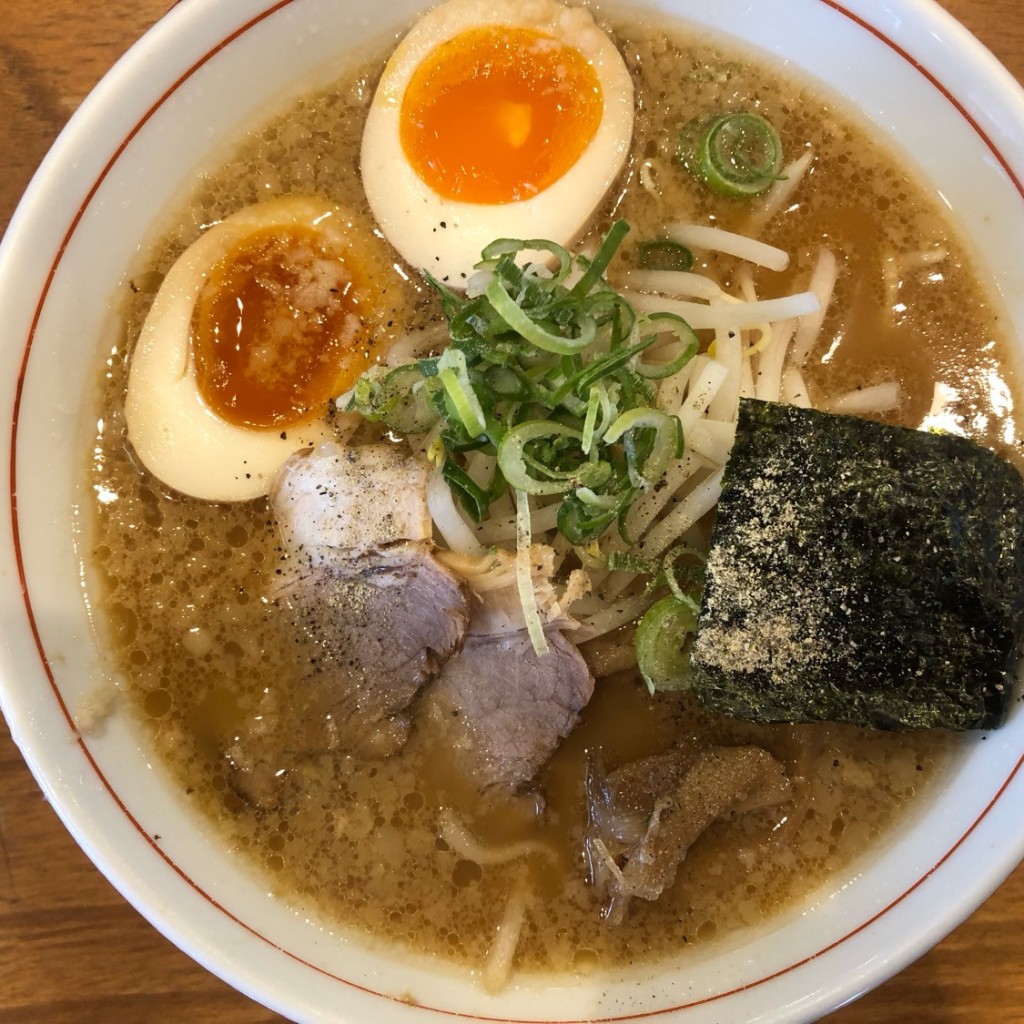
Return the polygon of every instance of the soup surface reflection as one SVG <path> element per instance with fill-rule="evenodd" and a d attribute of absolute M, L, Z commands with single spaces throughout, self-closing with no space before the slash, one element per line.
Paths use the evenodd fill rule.
<path fill-rule="evenodd" d="M 461 782 L 427 728 L 417 728 L 400 754 L 381 761 L 332 752 L 310 757 L 288 772 L 277 807 L 256 809 L 233 787 L 227 754 L 232 738 L 271 700 L 287 706 L 302 675 L 286 625 L 266 597 L 281 555 L 267 503 L 210 504 L 177 495 L 140 470 L 125 440 L 123 412 L 128 356 L 160 278 L 201 228 L 256 200 L 293 192 L 326 195 L 370 219 L 358 175 L 359 132 L 385 53 L 320 92 L 309 95 L 240 142 L 228 161 L 204 177 L 132 282 L 123 331 L 106 363 L 99 406 L 104 427 L 95 444 L 87 481 L 97 496 L 89 564 L 93 601 L 109 634 L 126 707 L 141 719 L 180 785 L 243 861 L 263 871 L 283 898 L 313 905 L 329 918 L 379 937 L 475 967 L 485 958 L 510 892 L 526 892 L 525 929 L 515 961 L 523 969 L 585 970 L 668 956 L 769 918 L 877 844 L 938 778 L 957 741 L 940 733 L 898 735 L 830 725 L 760 726 L 711 715 L 680 695 L 651 696 L 632 670 L 600 677 L 581 724 L 538 777 L 544 813 L 533 796 L 489 803 Z M 621 216 L 633 226 L 622 260 L 629 266 L 637 240 L 653 237 L 665 222 L 688 219 L 755 234 L 792 254 L 789 271 L 754 275 L 761 295 L 785 294 L 804 288 L 819 249 L 827 244 L 839 257 L 840 281 L 806 377 L 816 405 L 856 387 L 898 380 L 904 401 L 884 419 L 917 427 L 929 412 L 936 383 L 956 391 L 946 413 L 957 428 L 1005 454 L 1018 446 L 1009 355 L 996 313 L 955 235 L 907 168 L 874 142 L 838 103 L 748 55 L 675 32 L 618 23 L 612 28 L 636 83 L 639 118 L 627 174 L 592 226 L 595 235 Z M 762 745 L 782 762 L 794 785 L 787 803 L 718 821 L 692 846 L 671 889 L 655 903 L 636 900 L 622 925 L 603 920 L 601 899 L 587 883 L 582 854 L 587 759 L 597 754 L 609 768 L 675 746 L 703 748 L 713 743 Z M 759 229 L 750 205 L 705 192 L 672 158 L 680 126 L 723 109 L 757 109 L 777 126 L 789 158 L 812 146 L 815 161 L 788 208 Z M 438 823 L 442 807 L 488 847 L 529 839 L 535 852 L 505 864 L 482 864 L 453 849 Z M 390 330 L 438 320 L 437 301 L 412 276 Z M 703 269 L 728 281 L 736 265 L 716 256 Z"/>

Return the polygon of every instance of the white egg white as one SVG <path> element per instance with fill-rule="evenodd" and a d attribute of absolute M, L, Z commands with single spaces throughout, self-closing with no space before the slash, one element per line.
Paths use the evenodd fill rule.
<path fill-rule="evenodd" d="M 276 471 L 293 452 L 327 441 L 333 434 L 321 414 L 297 425 L 262 429 L 241 427 L 225 421 L 206 404 L 197 387 L 191 350 L 191 328 L 194 308 L 212 268 L 252 232 L 281 227 L 304 227 L 316 230 L 344 250 L 354 226 L 341 208 L 317 198 L 285 197 L 246 207 L 207 230 L 178 258 L 162 282 L 130 358 L 125 414 L 129 441 L 145 467 L 170 488 L 209 501 L 245 501 L 266 494 Z"/>
<path fill-rule="evenodd" d="M 372 210 L 384 234 L 406 261 L 455 287 L 463 287 L 483 248 L 496 238 L 546 238 L 568 247 L 577 238 L 624 164 L 631 141 L 634 115 L 633 84 L 618 50 L 585 9 L 567 7 L 555 0 L 450 0 L 422 17 L 402 40 L 387 63 L 370 107 L 362 141 L 361 168 L 364 188 Z M 595 70 L 603 93 L 603 114 L 595 136 L 575 164 L 558 180 L 531 198 L 500 204 L 465 203 L 440 196 L 417 174 L 405 156 L 400 136 L 401 108 L 406 89 L 420 64 L 441 44 L 470 29 L 486 26 L 509 26 L 535 30 L 579 51 Z"/>

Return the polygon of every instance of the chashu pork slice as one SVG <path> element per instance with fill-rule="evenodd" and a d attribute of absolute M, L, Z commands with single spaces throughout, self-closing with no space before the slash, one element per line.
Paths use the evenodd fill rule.
<path fill-rule="evenodd" d="M 337 749 L 381 757 L 391 755 L 405 743 L 411 724 L 409 708 L 419 692 L 462 645 L 469 621 L 471 594 L 463 579 L 439 562 L 430 541 L 431 522 L 425 499 L 426 468 L 393 445 L 376 445 L 348 448 L 331 442 L 287 461 L 271 492 L 272 509 L 282 538 L 285 559 L 272 595 L 276 609 L 292 621 L 296 662 L 304 677 L 297 698 L 282 708 L 271 693 L 249 732 L 239 737 L 229 753 L 235 767 L 236 787 L 256 803 L 266 803 L 268 777 L 311 755 Z"/>
<path fill-rule="evenodd" d="M 290 459 L 271 490 L 271 503 L 290 565 L 276 600 L 291 613 L 310 650 L 310 688 L 316 692 L 315 707 L 328 709 L 332 744 L 389 753 L 403 742 L 410 726 L 406 711 L 418 692 L 462 645 L 468 624 L 470 595 L 463 581 L 437 559 L 431 544 L 432 524 L 426 498 L 427 466 L 394 445 L 379 444 L 349 447 L 331 443 Z"/>
<path fill-rule="evenodd" d="M 536 545 L 534 584 L 549 651 L 540 655 L 535 652 L 524 623 L 511 555 L 497 550 L 479 559 L 449 557 L 445 560 L 467 579 L 480 601 L 474 606 L 464 647 L 447 664 L 424 698 L 424 706 L 457 769 L 480 791 L 512 793 L 526 787 L 578 721 L 593 692 L 594 678 L 574 643 L 562 631 L 573 624 L 563 613 L 550 582 L 550 550 Z"/>
<path fill-rule="evenodd" d="M 463 581 L 440 564 L 425 541 L 402 541 L 346 553 L 341 549 L 333 560 L 294 577 L 277 593 L 277 604 L 292 618 L 307 668 L 304 686 L 306 701 L 301 713 L 320 722 L 321 745 L 387 757 L 404 743 L 411 725 L 408 709 L 419 692 L 462 645 L 467 629 L 469 593 Z"/>

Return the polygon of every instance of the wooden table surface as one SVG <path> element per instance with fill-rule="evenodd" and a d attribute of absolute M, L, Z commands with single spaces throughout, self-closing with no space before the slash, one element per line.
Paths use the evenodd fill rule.
<path fill-rule="evenodd" d="M 166 941 L 114 891 L 75 845 L 45 801 L 0 720 L 0 1022 L 62 1024 L 214 1021 L 226 1024 L 254 1024 L 282 1019 L 227 987 Z M 0 234 L 30 177 L 59 130 L 102 74 L 169 6 L 169 0 L 0 0 Z M 926 956 L 887 984 L 827 1018 L 830 1024 L 865 1024 L 881 1022 L 1021 1024 L 1024 1020 L 1024 867 L 1018 869 L 975 915 Z M 1019 0 L 944 0 L 944 5 L 988 45 L 1018 79 L 1024 82 L 1024 11 Z"/>

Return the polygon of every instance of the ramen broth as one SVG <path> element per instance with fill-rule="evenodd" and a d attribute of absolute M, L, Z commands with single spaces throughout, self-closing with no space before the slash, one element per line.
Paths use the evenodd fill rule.
<path fill-rule="evenodd" d="M 182 789 L 240 859 L 263 871 L 283 898 L 315 907 L 337 923 L 472 966 L 484 959 L 511 891 L 526 892 L 526 924 L 515 962 L 523 969 L 583 970 L 667 956 L 769 918 L 885 839 L 894 822 L 939 777 L 956 739 L 937 733 L 898 735 L 833 725 L 762 726 L 711 715 L 680 695 L 651 696 L 632 671 L 600 678 L 581 724 L 538 777 L 545 810 L 538 818 L 536 796 L 517 797 L 495 808 L 458 779 L 425 727 L 416 728 L 405 750 L 388 760 L 364 761 L 337 752 L 309 758 L 286 774 L 279 807 L 256 811 L 232 788 L 226 752 L 232 737 L 262 708 L 288 705 L 302 675 L 286 625 L 266 597 L 281 555 L 266 502 L 211 505 L 173 493 L 139 469 L 125 439 L 123 412 L 128 353 L 162 274 L 201 228 L 248 203 L 290 191 L 330 196 L 369 217 L 357 172 L 360 130 L 384 53 L 247 136 L 224 165 L 204 177 L 134 280 L 123 332 L 106 363 L 89 483 L 97 497 L 89 562 L 93 602 L 106 629 L 127 705 L 138 715 Z M 1009 351 L 995 311 L 972 271 L 970 258 L 913 174 L 822 92 L 749 56 L 697 38 L 619 23 L 614 30 L 637 84 L 638 122 L 627 176 L 599 213 L 595 234 L 621 216 L 633 226 L 624 254 L 668 220 L 690 220 L 750 231 L 751 206 L 704 192 L 671 158 L 678 129 L 691 118 L 729 109 L 758 109 L 778 127 L 789 159 L 813 145 L 815 164 L 786 209 L 760 235 L 793 256 L 784 274 L 755 273 L 760 295 L 784 294 L 804 288 L 819 247 L 829 245 L 840 258 L 840 279 L 823 331 L 832 344 L 817 349 L 805 372 L 816 405 L 852 388 L 898 379 L 905 400 L 884 419 L 917 427 L 929 410 L 935 383 L 946 383 L 958 394 L 948 413 L 966 433 L 1006 454 L 1018 446 Z M 711 742 L 761 744 L 782 761 L 795 784 L 792 801 L 714 824 L 688 853 L 673 887 L 653 904 L 636 899 L 623 925 L 604 923 L 600 898 L 586 882 L 581 851 L 586 815 L 584 779 L 588 751 L 611 768 L 640 755 Z M 441 807 L 488 847 L 527 839 L 537 845 L 534 853 L 505 864 L 481 865 L 440 837 Z M 434 298 L 413 279 L 396 322 L 428 325 L 440 316 Z M 735 264 L 721 256 L 704 268 L 728 281 Z"/>

